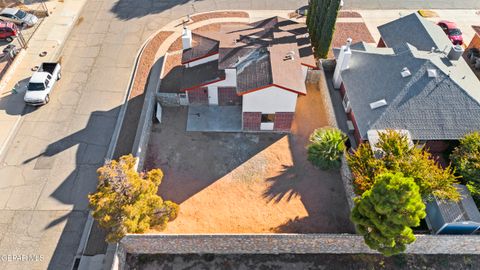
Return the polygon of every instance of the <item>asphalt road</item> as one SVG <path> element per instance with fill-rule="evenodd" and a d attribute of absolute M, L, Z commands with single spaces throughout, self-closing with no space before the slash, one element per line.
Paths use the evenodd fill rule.
<path fill-rule="evenodd" d="M 42 261 L 25 264 L 7 264 L 0 262 L 0 269 L 68 269 L 73 261 L 88 213 L 87 194 L 95 190 L 96 182 L 96 170 L 103 161 L 125 92 L 135 56 L 142 43 L 154 32 L 172 20 L 188 14 L 219 9 L 294 9 L 306 4 L 304 0 L 211 0 L 185 1 L 130 0 L 89 0 L 81 14 L 81 22 L 73 30 L 65 45 L 63 56 L 63 77 L 57 86 L 49 104 L 43 108 L 26 111 L 25 119 L 19 128 L 17 137 L 8 150 L 6 159 L 0 170 L 0 179 L 8 179 L 8 188 L 2 187 L 0 197 L 3 206 L 0 210 L 0 255 L 14 253 L 43 255 Z M 428 6 L 438 8 L 479 8 L 480 0 L 433 1 L 353 0 L 346 0 L 345 8 L 419 8 Z"/>
<path fill-rule="evenodd" d="M 480 9 L 480 0 L 413 0 L 344 0 L 344 8 L 347 9 Z"/>

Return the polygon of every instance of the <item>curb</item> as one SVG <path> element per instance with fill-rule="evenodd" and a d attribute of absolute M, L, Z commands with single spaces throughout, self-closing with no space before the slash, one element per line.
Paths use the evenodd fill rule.
<path fill-rule="evenodd" d="M 26 49 L 22 49 L 15 59 L 9 68 L 7 72 L 2 78 L 0 85 L 0 93 L 5 89 L 3 89 L 10 80 L 14 73 L 17 67 L 22 61 L 26 54 Z M 10 132 L 6 139 L 0 147 L 0 162 L 3 162 L 4 157 L 5 153 L 8 148 L 7 146 L 11 143 L 12 138 L 17 134 L 19 126 L 21 125 L 24 119 L 23 115 L 19 117 L 15 124 L 13 129 Z M 59 45 L 55 54 L 51 59 L 58 59 L 63 52 L 64 47 L 67 40 L 76 25 L 77 21 L 79 17 L 78 14 L 80 14 L 83 10 L 87 1 L 85 0 L 77 15 L 75 15 L 72 21 L 72 26 L 68 30 L 63 41 Z M 37 28 L 35 32 L 39 29 Z M 19 60 L 16 62 L 17 58 Z"/>
<path fill-rule="evenodd" d="M 134 61 L 134 65 L 130 74 L 130 78 L 129 83 L 126 89 L 122 104 L 117 119 L 111 141 L 110 141 L 105 158 L 107 160 L 112 159 L 119 137 L 121 129 L 125 115 L 128 105 L 129 99 L 131 92 L 136 76 L 136 72 L 145 48 L 152 39 L 159 32 L 156 32 L 145 41 L 137 52 L 137 55 Z M 76 258 L 75 256 L 74 261 L 80 258 L 79 266 L 81 263 L 81 259 L 85 251 L 94 221 L 90 210 L 81 239 L 85 241 L 80 243 L 77 253 Z M 105 255 L 104 262 L 104 269 L 109 269 L 105 267 L 113 264 L 114 256 L 116 252 L 117 248 L 117 244 L 108 244 L 107 251 Z M 113 253 L 109 256 L 109 251 Z"/>

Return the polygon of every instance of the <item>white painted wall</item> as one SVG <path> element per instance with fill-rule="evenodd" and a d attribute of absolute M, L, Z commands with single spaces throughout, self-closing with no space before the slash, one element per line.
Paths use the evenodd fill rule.
<path fill-rule="evenodd" d="M 218 60 L 219 56 L 218 53 L 204 58 L 203 58 L 190 62 L 184 65 L 187 67 L 193 67 L 202 64 L 217 60 Z"/>
<path fill-rule="evenodd" d="M 208 99 L 209 105 L 218 105 L 218 87 L 214 86 L 208 86 Z"/>
<path fill-rule="evenodd" d="M 302 70 L 302 73 L 304 81 L 306 81 L 307 76 L 309 68 L 310 67 L 308 67 L 304 65 L 301 66 Z"/>
<path fill-rule="evenodd" d="M 209 86 L 224 87 L 236 87 L 237 85 L 236 69 L 226 69 L 225 72 L 225 80 L 220 81 L 212 84 L 209 84 Z"/>
<path fill-rule="evenodd" d="M 295 112 L 296 103 L 298 94 L 273 86 L 268 88 L 267 88 L 256 91 L 243 95 L 243 99 L 242 112 L 261 112 L 264 114 L 272 114 L 276 112 Z"/>

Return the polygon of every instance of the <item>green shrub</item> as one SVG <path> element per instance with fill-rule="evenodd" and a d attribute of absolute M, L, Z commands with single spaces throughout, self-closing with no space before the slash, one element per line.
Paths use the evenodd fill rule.
<path fill-rule="evenodd" d="M 352 210 L 351 219 L 355 223 L 359 233 L 364 237 L 365 242 L 369 247 L 389 256 L 404 252 L 407 244 L 413 243 L 416 239 L 411 228 L 419 225 L 421 219 L 426 218 L 425 205 L 422 201 L 419 188 L 412 177 L 405 177 L 400 173 L 386 173 L 378 175 L 372 188 L 364 193 L 360 198 L 355 198 L 355 205 Z"/>
<path fill-rule="evenodd" d="M 340 130 L 333 128 L 321 128 L 315 130 L 310 136 L 310 143 L 307 148 L 308 150 L 308 160 L 314 165 L 324 170 L 339 168 L 341 163 L 340 160 L 341 156 L 345 150 L 345 142 L 347 138 Z"/>

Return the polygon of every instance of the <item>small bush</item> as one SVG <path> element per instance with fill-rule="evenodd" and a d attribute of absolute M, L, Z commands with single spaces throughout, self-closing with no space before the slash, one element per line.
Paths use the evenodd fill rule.
<path fill-rule="evenodd" d="M 311 144 L 307 146 L 308 154 L 308 160 L 314 165 L 318 167 L 323 170 L 339 168 L 341 163 L 340 159 L 345 149 L 345 142 L 347 138 L 341 131 L 335 128 L 321 128 L 316 130 L 310 135 L 310 139 Z"/>

